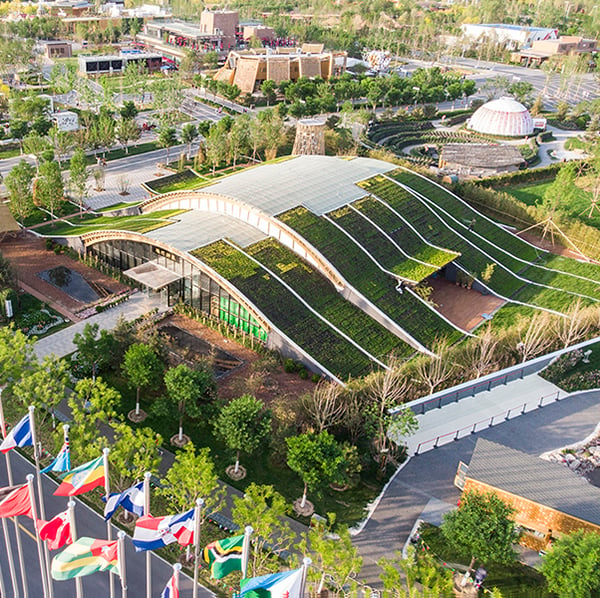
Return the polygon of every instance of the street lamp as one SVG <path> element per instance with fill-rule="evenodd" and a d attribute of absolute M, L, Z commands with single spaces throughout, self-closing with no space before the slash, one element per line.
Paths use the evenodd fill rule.
<path fill-rule="evenodd" d="M 416 86 L 414 86 L 413 85 L 412 90 L 417 92 L 415 95 L 415 100 L 414 104 L 416 107 L 418 99 L 420 90 L 420 87 Z"/>

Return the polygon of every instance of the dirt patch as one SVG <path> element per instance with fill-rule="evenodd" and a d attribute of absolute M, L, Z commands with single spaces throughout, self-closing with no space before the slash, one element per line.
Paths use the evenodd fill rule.
<path fill-rule="evenodd" d="M 427 282 L 434 289 L 430 299 L 437 305 L 438 311 L 454 324 L 464 330 L 470 331 L 486 319 L 482 314 L 491 314 L 506 302 L 491 294 L 485 295 L 473 289 L 467 289 L 445 279 L 431 278 Z"/>
<path fill-rule="evenodd" d="M 582 259 L 586 259 L 581 254 L 574 250 L 566 247 L 557 243 L 552 243 L 551 238 L 542 239 L 542 238 L 530 232 L 518 232 L 517 235 L 518 236 L 539 248 L 554 254 L 562 256 L 581 260 Z"/>
<path fill-rule="evenodd" d="M 114 293 L 126 290 L 126 286 L 90 267 L 63 254 L 56 254 L 52 251 L 46 250 L 44 240 L 30 233 L 22 233 L 17 238 L 7 239 L 0 244 L 0 250 L 5 257 L 13 263 L 17 270 L 17 275 L 22 287 L 47 303 L 58 311 L 75 319 L 73 312 L 82 308 L 86 305 L 38 277 L 37 273 L 59 266 L 64 266 L 82 275 L 88 282 Z"/>
<path fill-rule="evenodd" d="M 172 325 L 202 339 L 208 343 L 240 360 L 242 364 L 218 380 L 218 394 L 220 398 L 227 400 L 237 397 L 247 392 L 262 400 L 267 404 L 277 398 L 285 396 L 299 396 L 314 390 L 315 384 L 309 380 L 303 380 L 296 374 L 289 374 L 284 371 L 282 366 L 278 366 L 275 370 L 261 374 L 262 356 L 230 339 L 225 338 L 214 330 L 192 319 L 179 315 L 172 315 L 162 321 L 161 325 Z"/>

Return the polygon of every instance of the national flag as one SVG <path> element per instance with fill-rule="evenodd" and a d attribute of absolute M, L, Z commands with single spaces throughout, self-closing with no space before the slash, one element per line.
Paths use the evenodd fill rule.
<path fill-rule="evenodd" d="M 202 558 L 210 565 L 211 575 L 213 579 L 221 579 L 231 572 L 242 570 L 242 554 L 245 535 L 241 535 L 222 539 L 209 544 L 202 550 Z"/>
<path fill-rule="evenodd" d="M 40 473 L 47 473 L 51 471 L 58 472 L 63 472 L 71 470 L 70 452 L 69 447 L 69 442 L 65 441 L 60 451 L 56 457 L 49 466 L 43 469 Z"/>
<path fill-rule="evenodd" d="M 145 501 L 144 482 L 141 482 L 120 493 L 111 493 L 106 503 L 104 514 L 105 520 L 109 521 L 120 505 L 126 510 L 140 517 L 144 514 Z"/>
<path fill-rule="evenodd" d="M 182 545 L 187 545 L 192 542 L 194 521 L 194 509 L 181 514 L 156 518 L 149 515 L 140 517 L 136 522 L 133 539 L 133 543 L 137 552 L 160 548 L 172 543 L 177 542 Z"/>
<path fill-rule="evenodd" d="M 26 484 L 21 486 L 7 487 L 0 489 L 0 518 L 5 518 L 23 515 L 32 518 L 33 514 L 28 485 Z"/>
<path fill-rule="evenodd" d="M 0 452 L 6 453 L 12 449 L 18 447 L 31 446 L 33 445 L 31 424 L 30 419 L 30 415 L 28 412 L 12 429 L 0 445 Z"/>
<path fill-rule="evenodd" d="M 179 592 L 177 574 L 174 573 L 160 595 L 160 598 L 179 598 Z"/>
<path fill-rule="evenodd" d="M 302 577 L 303 573 L 302 568 L 299 569 L 247 579 L 242 579 L 240 583 L 241 591 L 240 596 L 243 598 L 302 598 L 301 594 L 302 588 Z"/>
<path fill-rule="evenodd" d="M 47 541 L 47 546 L 49 550 L 55 550 L 72 543 L 70 525 L 69 512 L 64 510 L 49 521 L 37 520 L 37 527 L 38 533 L 41 539 Z"/>
<path fill-rule="evenodd" d="M 119 575 L 118 556 L 118 541 L 106 541 L 85 537 L 81 537 L 63 551 L 53 558 L 51 565 L 51 577 L 56 580 L 67 580 L 100 571 L 113 571 Z"/>
<path fill-rule="evenodd" d="M 97 487 L 105 484 L 105 470 L 102 456 L 70 471 L 62 476 L 62 482 L 53 495 L 62 496 L 72 496 L 85 493 Z"/>

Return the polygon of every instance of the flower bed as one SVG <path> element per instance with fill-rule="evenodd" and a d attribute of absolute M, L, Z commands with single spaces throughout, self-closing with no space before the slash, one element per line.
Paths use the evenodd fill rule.
<path fill-rule="evenodd" d="M 279 328 L 318 362 L 334 374 L 345 380 L 350 375 L 357 376 L 367 373 L 373 366 L 373 362 L 365 355 L 315 315 L 291 293 L 261 267 L 239 251 L 225 242 L 220 241 L 193 251 L 193 255 L 209 265 L 228 280 Z"/>
<path fill-rule="evenodd" d="M 332 323 L 374 356 L 381 358 L 393 351 L 400 356 L 409 356 L 414 350 L 357 307 L 342 297 L 336 290 L 333 285 L 312 266 L 302 260 L 294 253 L 270 237 L 246 249 L 250 254 L 271 270 L 275 272 L 314 308 Z"/>
<path fill-rule="evenodd" d="M 28 336 L 40 336 L 44 334 L 53 327 L 61 325 L 67 321 L 61 317 L 53 314 L 45 308 L 41 308 L 40 310 L 27 312 L 19 317 L 20 326 L 23 332 Z"/>
<path fill-rule="evenodd" d="M 138 289 L 130 290 L 128 289 L 99 300 L 92 305 L 89 305 L 74 314 L 80 319 L 86 319 L 96 314 L 118 305 L 128 300 L 131 294 Z"/>
<path fill-rule="evenodd" d="M 303 207 L 298 207 L 278 216 L 278 218 L 301 234 L 327 258 L 353 286 L 406 331 L 426 346 L 431 346 L 437 337 L 446 336 L 452 340 L 458 340 L 460 333 L 439 316 L 434 309 L 430 308 L 408 293 L 399 294 L 396 289 L 397 281 L 380 270 L 371 259 L 330 222 L 317 216 Z"/>

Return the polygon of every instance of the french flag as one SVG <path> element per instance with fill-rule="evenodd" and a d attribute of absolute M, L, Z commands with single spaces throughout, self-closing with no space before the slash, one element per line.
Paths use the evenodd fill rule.
<path fill-rule="evenodd" d="M 15 425 L 0 445 L 0 452 L 6 453 L 16 447 L 33 446 L 31 423 L 30 420 L 30 413 L 24 416 L 16 426 Z"/>
<path fill-rule="evenodd" d="M 182 545 L 187 545 L 191 543 L 193 538 L 194 518 L 194 508 L 184 513 L 176 515 L 155 518 L 150 515 L 141 517 L 136 522 L 133 539 L 133 543 L 137 552 L 161 548 L 169 544 L 177 542 Z"/>

